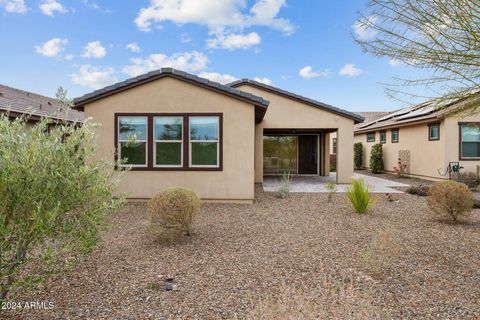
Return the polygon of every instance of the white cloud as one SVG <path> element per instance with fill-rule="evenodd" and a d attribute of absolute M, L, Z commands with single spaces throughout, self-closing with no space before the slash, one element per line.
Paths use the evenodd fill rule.
<path fill-rule="evenodd" d="M 209 72 L 203 72 L 199 74 L 199 77 L 205 78 L 222 84 L 226 84 L 237 80 L 239 79 L 229 74 L 222 74 L 213 72 L 207 73 Z"/>
<path fill-rule="evenodd" d="M 59 58 L 61 54 L 65 49 L 65 47 L 68 43 L 67 39 L 54 38 L 54 39 L 49 40 L 43 44 L 39 46 L 35 46 L 36 52 L 47 57 L 55 58 Z"/>
<path fill-rule="evenodd" d="M 84 48 L 84 52 L 81 57 L 90 58 L 101 58 L 105 57 L 107 52 L 105 48 L 101 45 L 100 41 L 95 41 L 87 44 Z"/>
<path fill-rule="evenodd" d="M 81 65 L 78 72 L 71 75 L 73 83 L 83 86 L 90 87 L 95 89 L 99 89 L 112 84 L 118 80 L 113 76 L 114 70 L 113 68 L 107 68 L 100 70 L 90 65 Z"/>
<path fill-rule="evenodd" d="M 339 74 L 343 76 L 354 77 L 361 75 L 363 72 L 363 70 L 359 68 L 358 68 L 353 64 L 347 64 L 343 66 L 339 72 Z"/>
<path fill-rule="evenodd" d="M 325 77 L 330 75 L 330 71 L 326 70 L 319 72 L 315 72 L 311 66 L 306 66 L 299 71 L 299 75 L 304 78 L 309 79 L 319 77 Z"/>
<path fill-rule="evenodd" d="M 122 70 L 122 72 L 130 76 L 137 76 L 159 68 L 168 67 L 176 68 L 184 71 L 191 72 L 199 71 L 205 69 L 209 59 L 203 54 L 196 51 L 191 52 L 177 53 L 170 56 L 161 53 L 153 54 L 145 58 L 136 58 L 130 59 L 131 64 L 126 66 Z"/>
<path fill-rule="evenodd" d="M 135 53 L 137 53 L 141 51 L 141 49 L 137 43 L 131 43 L 126 45 L 126 48 Z"/>
<path fill-rule="evenodd" d="M 0 6 L 4 8 L 6 12 L 13 13 L 18 13 L 22 14 L 26 13 L 28 9 L 26 5 L 25 0 L 0 0 Z"/>
<path fill-rule="evenodd" d="M 263 77 L 255 77 L 254 80 L 261 83 L 268 85 L 273 85 L 272 79 L 271 81 L 269 78 Z"/>
<path fill-rule="evenodd" d="M 192 41 L 192 38 L 187 34 L 182 34 L 181 37 L 181 39 L 180 39 L 182 43 L 188 43 Z"/>
<path fill-rule="evenodd" d="M 288 20 L 277 17 L 281 8 L 286 5 L 286 0 L 256 0 L 256 3 L 248 10 L 247 6 L 244 0 L 204 0 L 200 1 L 196 0 L 150 0 L 150 6 L 141 9 L 135 21 L 138 28 L 144 31 L 150 31 L 153 25 L 161 23 L 165 21 L 171 21 L 178 24 L 194 23 L 208 26 L 212 32 L 217 32 L 222 31 L 228 28 L 239 29 L 252 26 L 267 26 L 281 31 L 287 34 L 293 33 L 295 28 Z"/>
<path fill-rule="evenodd" d="M 135 22 L 138 28 L 143 31 L 151 31 L 154 27 L 161 28 L 161 23 L 168 21 L 181 25 L 191 23 L 206 26 L 215 38 L 209 39 L 207 45 L 214 48 L 226 48 L 230 49 L 250 47 L 260 42 L 260 36 L 254 32 L 247 35 L 242 35 L 245 28 L 260 26 L 268 27 L 289 35 L 295 31 L 295 27 L 289 20 L 278 17 L 280 11 L 286 4 L 286 0 L 256 0 L 253 6 L 249 6 L 245 0 L 172 0 L 150 0 L 149 6 L 141 9 L 136 17 Z M 224 40 L 228 42 L 223 45 Z"/>
<path fill-rule="evenodd" d="M 391 59 L 387 62 L 391 65 L 394 66 L 398 66 L 403 65 L 403 62 L 397 59 Z"/>
<path fill-rule="evenodd" d="M 68 11 L 61 3 L 56 1 L 57 0 L 44 0 L 39 6 L 40 9 L 42 13 L 51 17 L 53 17 L 55 12 L 62 13 L 67 13 Z"/>
<path fill-rule="evenodd" d="M 207 46 L 210 48 L 217 49 L 219 48 L 232 50 L 235 49 L 247 49 L 253 46 L 258 45 L 261 41 L 260 36 L 256 32 L 252 32 L 246 35 L 238 34 L 228 34 L 230 35 L 217 34 L 215 39 L 211 39 L 207 40 Z"/>
<path fill-rule="evenodd" d="M 368 16 L 361 18 L 363 19 L 358 20 L 354 23 L 353 28 L 357 36 L 360 40 L 372 40 L 378 33 L 379 32 L 371 27 L 377 22 L 379 16 L 373 15 L 370 16 Z"/>

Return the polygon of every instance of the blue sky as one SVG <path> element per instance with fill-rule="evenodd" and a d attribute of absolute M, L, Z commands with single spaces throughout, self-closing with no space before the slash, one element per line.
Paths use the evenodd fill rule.
<path fill-rule="evenodd" d="M 365 9 L 365 1 L 353 0 L 332 1 L 327 0 L 156 0 L 121 1 L 79 0 L 0 0 L 0 29 L 2 33 L 0 56 L 0 83 L 46 95 L 53 96 L 59 84 L 69 90 L 69 95 L 75 97 L 112 83 L 161 67 L 171 66 L 215 80 L 226 82 L 238 78 L 253 78 L 293 92 L 353 111 L 391 110 L 403 105 L 386 97 L 382 83 L 391 83 L 394 76 L 407 76 L 413 72 L 407 67 L 393 63 L 387 59 L 380 59 L 364 54 L 352 39 L 356 31 L 363 37 L 371 37 L 370 31 L 354 27 L 359 11 Z"/>

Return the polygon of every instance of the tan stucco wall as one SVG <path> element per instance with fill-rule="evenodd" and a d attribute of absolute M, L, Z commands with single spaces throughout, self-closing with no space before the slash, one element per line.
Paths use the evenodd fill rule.
<path fill-rule="evenodd" d="M 337 177 L 339 183 L 349 183 L 353 174 L 353 130 L 354 120 L 323 110 L 302 103 L 259 88 L 245 84 L 237 88 L 239 89 L 262 97 L 271 102 L 269 106 L 264 119 L 261 123 L 257 124 L 255 130 L 256 134 L 255 157 L 255 182 L 260 183 L 263 181 L 263 129 L 337 129 L 338 138 Z"/>
<path fill-rule="evenodd" d="M 450 130 L 446 130 L 445 123 L 443 120 L 440 124 L 440 141 L 428 141 L 428 123 L 399 128 L 399 143 L 391 143 L 391 129 L 386 129 L 387 135 L 387 139 L 386 143 L 382 145 L 385 170 L 392 171 L 394 167 L 398 167 L 398 162 L 399 150 L 410 150 L 410 174 L 413 175 L 437 179 L 445 178 L 439 174 L 438 170 L 444 170 L 448 164 L 444 157 L 446 141 L 452 133 Z M 376 131 L 375 142 L 367 142 L 366 133 L 355 135 L 354 142 L 361 142 L 363 145 L 363 163 L 364 167 L 369 168 L 370 155 L 372 146 L 380 142 L 380 132 Z"/>
<path fill-rule="evenodd" d="M 96 136 L 97 152 L 96 157 L 111 160 L 114 146 L 114 114 L 123 112 L 156 113 L 223 113 L 223 171 L 133 171 L 127 172 L 118 189 L 118 193 L 127 192 L 129 198 L 149 198 L 164 188 L 175 186 L 187 187 L 195 191 L 202 199 L 235 200 L 252 200 L 254 196 L 254 140 L 255 130 L 254 107 L 247 103 L 213 91 L 172 78 L 166 77 L 113 95 L 85 106 L 85 116 L 93 118 L 93 122 L 101 124 Z"/>

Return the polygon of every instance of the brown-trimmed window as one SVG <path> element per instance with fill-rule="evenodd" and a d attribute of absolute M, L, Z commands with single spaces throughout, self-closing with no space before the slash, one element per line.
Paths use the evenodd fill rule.
<path fill-rule="evenodd" d="M 428 124 L 428 135 L 429 141 L 436 141 L 440 140 L 440 124 L 438 123 Z"/>
<path fill-rule="evenodd" d="M 116 159 L 121 159 L 120 167 L 130 168 L 134 170 L 173 170 L 222 171 L 222 145 L 223 115 L 218 113 L 172 114 L 150 114 L 120 113 L 115 115 L 116 126 L 115 133 Z"/>
<path fill-rule="evenodd" d="M 118 152 L 118 156 L 122 161 L 121 166 L 130 167 L 147 167 L 148 151 L 148 145 L 147 141 L 148 133 L 148 118 L 145 116 L 119 116 L 117 120 L 118 122 L 118 143 L 117 148 Z"/>
<path fill-rule="evenodd" d="M 399 129 L 392 129 L 391 132 L 391 139 L 392 143 L 398 143 L 399 141 Z"/>
<path fill-rule="evenodd" d="M 380 132 L 380 143 L 385 144 L 387 139 L 387 137 L 386 139 L 387 134 L 385 130 L 381 131 Z"/>
<path fill-rule="evenodd" d="M 332 153 L 335 154 L 337 153 L 337 138 L 332 138 Z"/>
<path fill-rule="evenodd" d="M 376 132 L 371 132 L 367 133 L 367 142 L 375 142 L 375 138 Z"/>
<path fill-rule="evenodd" d="M 189 163 L 190 167 L 205 168 L 215 168 L 219 166 L 219 140 L 220 120 L 218 116 L 189 116 L 189 155 L 190 153 Z"/>
<path fill-rule="evenodd" d="M 480 123 L 460 123 L 460 160 L 476 160 L 480 159 Z"/>
<path fill-rule="evenodd" d="M 154 165 L 157 167 L 173 168 L 178 167 L 183 167 L 183 116 L 157 116 L 153 118 L 154 130 Z"/>

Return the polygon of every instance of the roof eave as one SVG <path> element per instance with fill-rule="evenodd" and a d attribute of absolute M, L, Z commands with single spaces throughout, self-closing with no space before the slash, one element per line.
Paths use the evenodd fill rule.
<path fill-rule="evenodd" d="M 293 94 L 281 89 L 270 86 L 253 80 L 247 79 L 242 79 L 226 84 L 231 87 L 236 88 L 242 85 L 250 85 L 282 96 L 311 106 L 317 108 L 330 112 L 334 113 L 341 116 L 349 118 L 354 120 L 354 124 L 362 123 L 365 119 L 363 116 L 338 108 L 321 103 L 308 98 Z"/>

